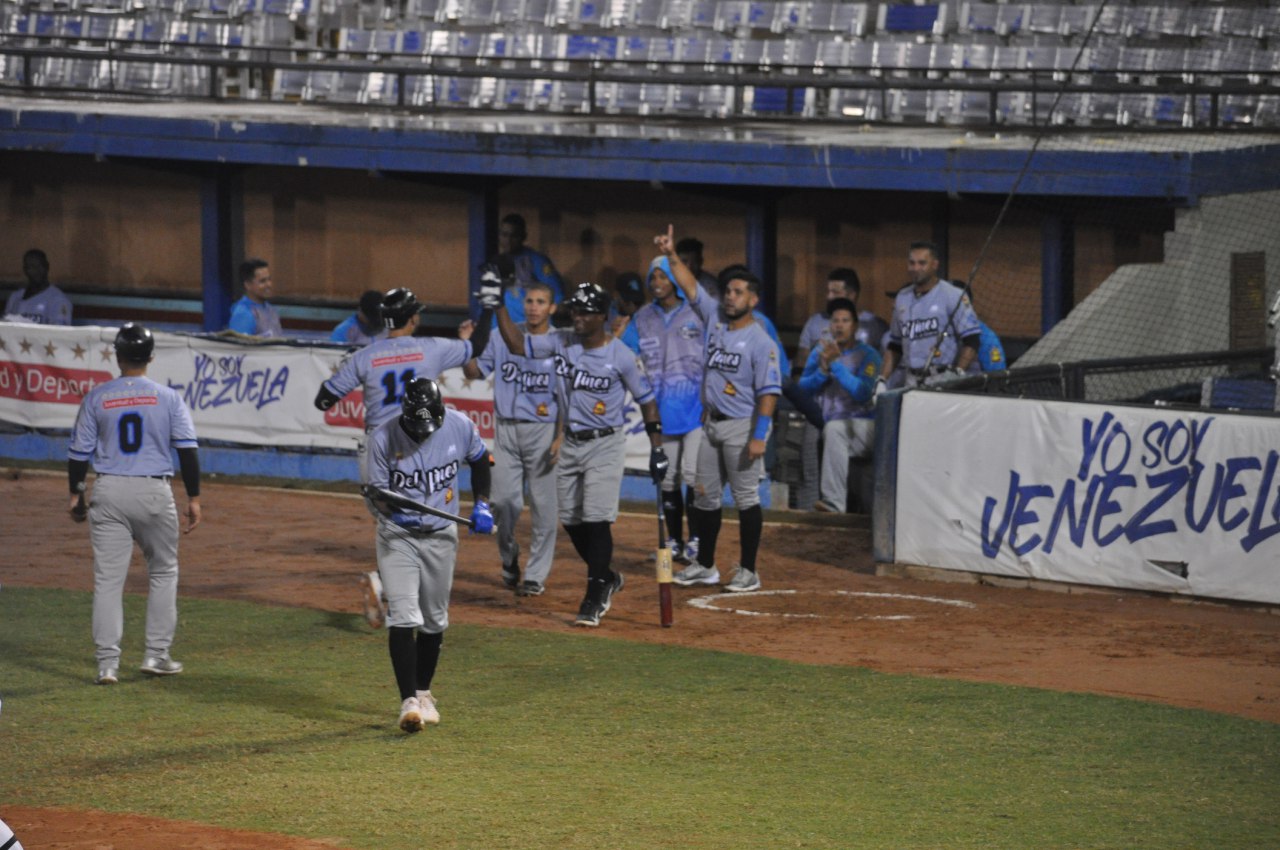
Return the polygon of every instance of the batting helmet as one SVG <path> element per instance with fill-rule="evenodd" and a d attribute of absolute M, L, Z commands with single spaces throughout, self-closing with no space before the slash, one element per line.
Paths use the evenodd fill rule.
<path fill-rule="evenodd" d="M 113 344 L 117 357 L 124 360 L 137 363 L 145 363 L 151 360 L 154 348 L 154 338 L 150 330 L 137 323 L 130 322 L 121 327 L 116 336 Z"/>
<path fill-rule="evenodd" d="M 404 327 L 414 315 L 421 311 L 422 306 L 413 293 L 408 288 L 397 288 L 389 291 L 383 296 L 381 303 L 381 314 L 384 326 L 389 329 L 398 329 Z"/>
<path fill-rule="evenodd" d="M 442 426 L 445 415 L 445 407 L 439 387 L 435 381 L 427 378 L 415 378 L 407 384 L 404 392 L 400 422 L 402 428 L 410 437 L 419 442 L 423 441 Z"/>
<path fill-rule="evenodd" d="M 595 283 L 584 282 L 579 284 L 565 303 L 570 312 L 603 314 L 607 312 L 611 303 L 611 299 L 604 289 Z"/>

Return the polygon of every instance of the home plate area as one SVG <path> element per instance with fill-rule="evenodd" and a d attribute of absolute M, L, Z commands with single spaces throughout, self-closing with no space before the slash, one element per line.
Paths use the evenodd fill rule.
<path fill-rule="evenodd" d="M 939 606 L 975 608 L 975 603 L 961 600 L 908 594 L 835 590 L 806 590 L 778 589 L 731 594 L 719 593 L 689 599 L 687 604 L 698 608 L 748 616 L 802 618 L 824 618 L 854 620 L 909 620 L 927 616 L 940 610 Z"/>

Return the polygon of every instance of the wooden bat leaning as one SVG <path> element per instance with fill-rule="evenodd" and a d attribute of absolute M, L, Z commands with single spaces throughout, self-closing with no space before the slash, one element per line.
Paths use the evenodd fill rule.
<path fill-rule="evenodd" d="M 470 528 L 474 528 L 474 524 L 471 519 L 436 508 L 392 491 L 370 485 L 362 485 L 361 491 L 365 496 L 376 501 L 381 501 L 391 506 L 427 514 L 451 521 Z"/>
<path fill-rule="evenodd" d="M 660 623 L 662 627 L 670 627 L 673 622 L 672 599 L 672 552 L 666 545 L 665 515 L 662 499 L 662 492 L 659 486 L 657 497 L 658 527 L 658 547 L 656 555 L 656 575 L 659 591 L 660 613 Z"/>

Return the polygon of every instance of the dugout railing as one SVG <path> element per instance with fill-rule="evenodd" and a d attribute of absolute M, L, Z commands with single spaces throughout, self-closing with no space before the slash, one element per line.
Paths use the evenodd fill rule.
<path fill-rule="evenodd" d="M 472 55 L 388 53 L 374 57 L 351 58 L 350 51 L 85 38 L 68 47 L 65 38 L 25 36 L 22 44 L 0 42 L 0 92 L 140 99 L 301 102 L 439 114 L 462 110 L 695 119 L 797 120 L 986 127 L 1024 127 L 1219 130 L 1273 130 L 1280 125 L 1280 70 L 1218 69 L 1214 71 L 1129 69 L 1085 70 L 1036 70 L 926 69 L 883 66 L 837 67 L 727 62 L 658 62 L 617 58 L 540 59 L 496 58 Z"/>
<path fill-rule="evenodd" d="M 1275 347 L 1244 350 L 1150 356 L 1041 365 L 979 374 L 945 384 L 946 391 L 998 395 L 1032 399 L 1122 403 L 1168 406 L 1177 405 L 1200 406 L 1205 379 L 1228 378 L 1270 381 Z"/>

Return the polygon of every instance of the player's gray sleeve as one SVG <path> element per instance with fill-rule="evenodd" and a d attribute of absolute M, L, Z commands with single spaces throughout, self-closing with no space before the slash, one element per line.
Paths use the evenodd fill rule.
<path fill-rule="evenodd" d="M 193 448 L 197 447 L 197 437 L 193 420 L 189 410 L 179 394 L 174 390 L 169 395 L 171 411 L 171 433 L 170 438 L 172 446 L 179 449 Z"/>
<path fill-rule="evenodd" d="M 533 358 L 545 358 L 551 356 L 561 350 L 569 332 L 564 329 L 553 329 L 547 333 L 538 335 L 525 334 L 525 356 Z"/>
<path fill-rule="evenodd" d="M 97 418 L 93 414 L 91 408 L 96 402 L 96 395 L 91 393 L 82 403 L 77 415 L 73 429 L 68 454 L 72 459 L 87 461 L 91 458 L 96 447 L 97 439 Z"/>
<path fill-rule="evenodd" d="M 820 328 L 825 320 L 820 314 L 813 314 L 806 322 L 802 330 L 798 343 L 798 348 L 808 350 L 812 350 L 820 338 Z"/>
<path fill-rule="evenodd" d="M 779 362 L 772 340 L 768 340 L 769 346 L 756 345 L 752 353 L 753 367 L 753 389 L 757 398 L 764 395 L 776 395 L 781 393 L 781 374 Z"/>
<path fill-rule="evenodd" d="M 441 362 L 442 370 L 461 367 L 474 356 L 470 340 L 442 340 L 446 347 L 446 353 Z"/>
<path fill-rule="evenodd" d="M 340 399 L 358 387 L 360 383 L 355 367 L 355 351 L 342 359 L 335 374 L 323 383 L 322 387 L 327 389 Z"/>
<path fill-rule="evenodd" d="M 968 298 L 961 293 L 958 305 L 955 310 L 953 325 L 956 330 L 956 337 L 962 340 L 967 337 L 981 334 L 981 326 Z"/>
<path fill-rule="evenodd" d="M 386 435 L 381 427 L 369 437 L 368 454 L 368 484 L 385 489 L 390 489 L 390 483 L 389 466 L 387 456 Z M 399 427 L 397 424 L 389 427 Z"/>
<path fill-rule="evenodd" d="M 622 353 L 616 357 L 618 370 L 624 385 L 631 394 L 635 403 L 641 405 L 653 400 L 655 396 L 651 385 L 638 360 L 628 348 L 619 343 L 617 350 Z"/>

